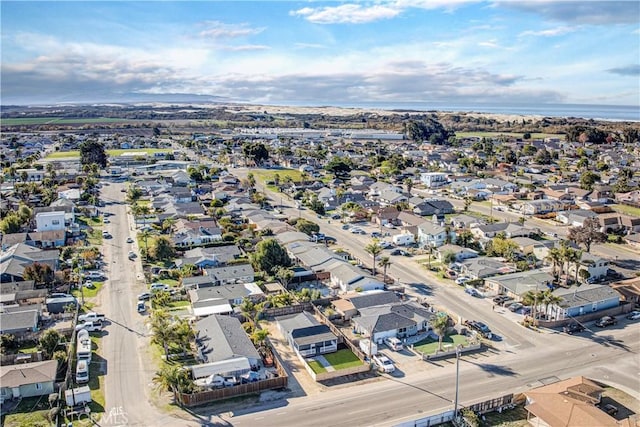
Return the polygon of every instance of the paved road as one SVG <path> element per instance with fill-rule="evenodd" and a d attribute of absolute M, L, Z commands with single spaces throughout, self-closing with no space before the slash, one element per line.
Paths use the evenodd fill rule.
<path fill-rule="evenodd" d="M 101 293 L 101 309 L 111 322 L 106 329 L 109 334 L 102 339 L 102 348 L 97 350 L 106 360 L 107 374 L 105 378 L 105 418 L 111 413 L 113 425 L 143 426 L 189 425 L 159 411 L 149 402 L 158 401 L 157 393 L 150 382 L 156 370 L 154 364 L 150 363 L 148 330 L 144 322 L 145 317 L 138 314 L 136 310 L 136 297 L 145 287 L 139 258 L 135 262 L 128 259 L 128 250 L 135 249 L 134 244 L 125 243 L 128 236 L 135 237 L 131 220 L 128 216 L 124 196 L 120 191 L 124 184 L 112 184 L 102 188 L 102 196 L 109 203 L 103 210 L 116 215 L 110 217 L 111 223 L 105 226 L 114 238 L 104 240 L 103 248 L 105 261 L 108 265 L 107 271 L 108 279 Z M 201 425 L 199 422 L 191 425 Z"/>

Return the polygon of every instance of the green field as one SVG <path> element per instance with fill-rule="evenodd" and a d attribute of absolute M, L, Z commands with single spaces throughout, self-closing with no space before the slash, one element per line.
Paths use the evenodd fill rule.
<path fill-rule="evenodd" d="M 302 172 L 296 169 L 281 169 L 275 170 L 253 170 L 251 171 L 258 182 L 266 183 L 268 181 L 273 181 L 276 174 L 280 176 L 280 182 L 285 182 L 287 177 L 290 177 L 292 181 L 297 182 L 301 181 L 302 177 Z"/>
<path fill-rule="evenodd" d="M 42 117 L 40 118 L 34 117 L 32 118 L 8 118 L 2 120 L 2 126 L 36 125 L 41 124 L 85 124 L 104 123 L 127 122 L 135 121 L 131 120 L 116 118 L 72 118 L 50 117 Z"/>
<path fill-rule="evenodd" d="M 126 153 L 137 153 L 144 152 L 148 154 L 161 153 L 167 153 L 173 151 L 169 149 L 143 148 L 139 149 L 120 149 L 106 150 L 106 152 L 109 156 L 114 157 L 119 156 Z M 51 153 L 45 158 L 47 159 L 72 158 L 76 158 L 80 155 L 78 150 L 72 150 L 70 151 L 59 151 Z"/>
<path fill-rule="evenodd" d="M 640 208 L 638 208 L 631 206 L 620 204 L 614 204 L 616 205 L 611 205 L 611 206 L 615 211 L 628 215 L 636 217 L 640 217 Z"/>
<path fill-rule="evenodd" d="M 429 338 L 415 344 L 414 349 L 424 354 L 431 354 L 435 353 L 438 348 L 439 344 L 437 340 L 433 340 Z M 447 349 L 447 345 L 453 347 L 460 345 L 464 346 L 468 345 L 466 337 L 462 335 L 454 334 L 456 335 L 448 335 L 442 340 L 443 351 Z"/>
<path fill-rule="evenodd" d="M 522 138 L 524 133 L 520 132 L 479 132 L 455 132 L 456 137 L 460 138 L 471 137 L 495 137 L 506 136 L 513 137 Z M 559 138 L 561 140 L 565 140 L 565 135 L 559 134 L 535 133 L 531 133 L 531 139 L 555 138 Z"/>
<path fill-rule="evenodd" d="M 363 363 L 351 350 L 347 349 L 343 349 L 333 353 L 324 354 L 325 359 L 337 370 L 344 369 L 357 366 L 361 366 Z"/>

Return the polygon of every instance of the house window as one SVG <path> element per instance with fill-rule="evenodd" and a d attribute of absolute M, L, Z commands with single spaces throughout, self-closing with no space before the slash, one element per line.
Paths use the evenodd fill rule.
<path fill-rule="evenodd" d="M 52 220 L 52 225 L 58 225 L 60 224 L 59 220 Z"/>
<path fill-rule="evenodd" d="M 42 384 L 38 383 L 36 383 L 35 386 L 36 390 L 42 390 Z"/>

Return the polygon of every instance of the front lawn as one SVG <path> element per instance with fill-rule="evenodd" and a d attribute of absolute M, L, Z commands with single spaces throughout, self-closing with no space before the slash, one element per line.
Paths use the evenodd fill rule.
<path fill-rule="evenodd" d="M 178 301 L 171 301 L 169 304 L 169 310 L 178 310 L 186 308 L 190 306 L 190 302 L 185 300 L 180 300 Z"/>
<path fill-rule="evenodd" d="M 102 230 L 98 229 L 92 229 L 86 231 L 87 240 L 89 244 L 90 245 L 97 246 L 101 246 L 103 242 Z"/>
<path fill-rule="evenodd" d="M 8 427 L 48 427 L 52 425 L 47 419 L 49 411 L 48 398 L 47 396 L 41 396 L 43 397 L 23 398 L 17 408 L 11 413 L 7 415 L 3 414 L 3 426 Z"/>
<path fill-rule="evenodd" d="M 83 293 L 85 298 L 91 298 L 96 297 L 99 291 L 105 283 L 101 281 L 93 281 L 93 288 L 83 286 L 82 294 L 80 289 L 75 289 L 71 292 L 74 297 L 80 299 Z"/>
<path fill-rule="evenodd" d="M 351 350 L 347 349 L 342 349 L 334 353 L 324 354 L 325 359 L 329 362 L 334 369 L 338 370 L 363 365 L 363 363 Z"/>
<path fill-rule="evenodd" d="M 615 211 L 632 216 L 636 217 L 640 217 L 640 208 L 635 207 L 622 204 L 613 204 L 615 205 L 611 205 L 611 206 Z"/>
<path fill-rule="evenodd" d="M 319 362 L 315 360 L 312 360 L 308 362 L 309 367 L 313 370 L 314 373 L 318 374 L 322 373 L 327 372 L 325 368 Z"/>
<path fill-rule="evenodd" d="M 414 345 L 414 349 L 424 354 L 434 354 L 438 349 L 439 344 L 437 339 L 428 338 L 419 342 Z M 458 345 L 467 346 L 468 342 L 465 336 L 457 334 L 448 335 L 443 339 L 442 344 L 443 352 L 448 348 L 454 348 Z"/>

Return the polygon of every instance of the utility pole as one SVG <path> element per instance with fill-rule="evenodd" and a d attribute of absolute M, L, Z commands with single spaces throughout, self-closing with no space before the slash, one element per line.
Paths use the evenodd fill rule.
<path fill-rule="evenodd" d="M 461 347 L 459 344 L 456 348 L 456 370 L 455 393 L 454 408 L 453 421 L 454 425 L 457 425 L 458 406 L 459 386 L 459 364 L 461 352 Z"/>

